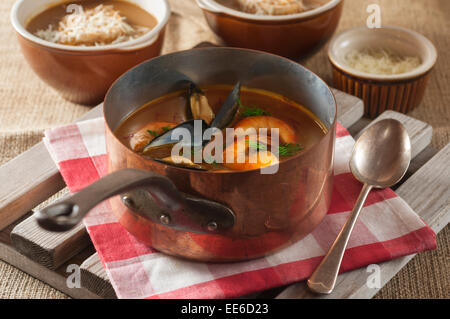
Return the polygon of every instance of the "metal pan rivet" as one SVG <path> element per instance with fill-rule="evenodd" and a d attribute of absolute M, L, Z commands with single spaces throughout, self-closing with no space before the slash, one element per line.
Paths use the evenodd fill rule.
<path fill-rule="evenodd" d="M 211 231 L 216 231 L 218 227 L 218 224 L 214 221 L 212 221 L 208 223 L 207 226 L 207 230 L 213 232 Z"/>
<path fill-rule="evenodd" d="M 163 215 L 160 215 L 160 221 L 161 223 L 166 225 L 170 223 L 170 216 L 165 214 L 161 214 Z"/>
<path fill-rule="evenodd" d="M 123 203 L 124 203 L 127 207 L 132 208 L 136 205 L 135 204 L 133 200 L 130 196 L 126 195 L 123 195 L 122 198 Z"/>

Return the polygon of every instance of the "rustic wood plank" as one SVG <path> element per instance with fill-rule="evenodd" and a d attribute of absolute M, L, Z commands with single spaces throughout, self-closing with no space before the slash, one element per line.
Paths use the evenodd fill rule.
<path fill-rule="evenodd" d="M 51 196 L 64 187 L 64 183 L 57 170 L 53 161 L 42 143 L 39 143 L 30 149 L 9 162 L 0 167 L 0 180 L 5 181 L 9 181 L 1 184 L 0 189 L 0 229 L 2 229 L 33 208 L 47 198 Z"/>
<path fill-rule="evenodd" d="M 60 273 L 51 270 L 31 260 L 27 257 L 21 254 L 12 247 L 0 241 L 0 253 L 1 259 L 16 267 L 36 278 L 43 281 L 58 290 L 73 298 L 82 299 L 98 299 L 99 296 L 82 287 L 78 288 L 69 288 L 66 283 L 67 277 Z"/>
<path fill-rule="evenodd" d="M 28 212 L 18 219 L 12 223 L 10 224 L 2 230 L 0 230 L 0 242 L 10 245 L 12 245 L 10 234 L 14 227 L 33 214 L 33 212 Z"/>
<path fill-rule="evenodd" d="M 438 150 L 436 149 L 431 145 L 429 145 L 421 152 L 414 158 L 412 160 L 406 174 L 405 175 L 404 179 L 405 181 L 409 178 L 416 172 L 424 165 L 434 156 L 438 153 Z"/>
<path fill-rule="evenodd" d="M 103 298 L 110 299 L 117 298 L 114 290 L 111 284 L 101 261 L 97 253 L 95 253 L 92 255 L 82 263 L 80 267 L 81 271 L 81 285 L 85 288 L 99 296 Z"/>
<path fill-rule="evenodd" d="M 419 216 L 433 228 L 437 232 L 447 225 L 450 219 L 450 145 L 449 144 L 423 166 L 409 179 L 396 190 L 397 194 L 403 198 Z M 442 212 L 440 215 L 434 212 Z"/>
<path fill-rule="evenodd" d="M 65 232 L 57 233 L 44 230 L 40 227 L 32 216 L 31 216 L 15 227 L 10 234 L 12 243 L 17 250 L 26 256 L 50 269 L 56 269 L 69 259 L 78 253 L 90 244 L 90 240 L 83 224 L 79 224 L 73 229 Z"/>
<path fill-rule="evenodd" d="M 337 112 L 337 117 L 340 124 L 346 128 L 348 128 L 354 124 L 363 117 L 364 111 L 364 104 L 362 100 L 352 95 L 343 92 L 333 88 L 331 90 L 335 96 L 337 103 L 338 107 Z"/>
<path fill-rule="evenodd" d="M 354 124 L 349 127 L 348 130 L 350 134 L 354 137 L 366 127 L 370 124 L 371 120 L 371 119 L 364 117 L 362 118 Z"/>
<path fill-rule="evenodd" d="M 397 189 L 397 192 L 426 223 L 437 233 L 445 227 L 450 222 L 450 168 L 448 164 L 450 161 L 450 143 L 415 173 L 415 174 Z M 372 298 L 380 289 L 367 287 L 366 282 L 369 275 L 364 267 L 339 275 L 335 290 L 331 295 L 316 295 L 310 292 L 305 282 L 303 282 L 290 286 L 276 297 L 279 298 Z M 380 263 L 379 265 L 381 270 L 381 287 L 385 285 L 393 276 L 415 256 L 415 254 Z"/>
<path fill-rule="evenodd" d="M 58 170 L 42 142 L 40 142 L 25 152 L 0 167 L 0 180 L 4 181 L 0 186 L 0 230 L 19 218 L 31 210 L 39 204 L 62 189 L 65 185 L 60 175 Z M 76 121 L 80 121 L 101 116 L 102 112 L 102 105 L 99 105 Z"/>

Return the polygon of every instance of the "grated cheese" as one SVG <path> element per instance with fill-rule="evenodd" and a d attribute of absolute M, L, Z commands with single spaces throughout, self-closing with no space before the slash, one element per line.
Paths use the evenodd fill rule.
<path fill-rule="evenodd" d="M 345 58 L 346 61 L 349 66 L 359 71 L 372 74 L 380 74 L 389 75 L 405 73 L 411 71 L 416 68 L 422 63 L 419 57 L 398 55 L 391 51 L 386 49 L 372 49 L 366 48 L 361 50 L 353 50 L 348 53 Z"/>
<path fill-rule="evenodd" d="M 141 26 L 131 26 L 126 21 L 126 17 L 120 15 L 120 12 L 114 9 L 112 5 L 104 5 L 100 4 L 94 8 L 84 10 L 82 6 L 78 6 L 77 10 L 70 14 L 65 15 L 59 22 L 57 29 L 50 24 L 46 30 L 37 30 L 36 35 L 44 40 L 55 43 L 80 46 L 98 46 L 123 42 L 136 38 L 149 31 L 149 28 Z"/>

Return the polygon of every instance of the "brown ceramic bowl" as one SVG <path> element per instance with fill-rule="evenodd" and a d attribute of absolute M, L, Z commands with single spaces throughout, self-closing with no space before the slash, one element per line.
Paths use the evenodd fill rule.
<path fill-rule="evenodd" d="M 294 61 L 258 51 L 230 48 L 203 48 L 169 54 L 145 62 L 127 72 L 116 81 L 107 94 L 104 104 L 104 114 L 106 125 L 106 142 L 110 174 L 72 197 L 65 202 L 48 207 L 37 215 L 39 223 L 47 228 L 63 230 L 76 224 L 86 212 L 100 201 L 117 194 L 109 201 L 120 223 L 132 234 L 142 242 L 168 254 L 204 261 L 238 261 L 264 256 L 296 242 L 307 235 L 323 220 L 330 206 L 333 186 L 333 161 L 336 121 L 336 101 L 329 87 L 321 79 Z M 181 168 L 146 158 L 130 150 L 115 133 L 120 124 L 131 114 L 147 102 L 183 88 L 186 79 L 191 79 L 199 85 L 227 84 L 233 85 L 239 80 L 244 86 L 269 90 L 301 103 L 318 117 L 329 131 L 314 145 L 293 157 L 279 163 L 278 171 L 265 175 L 259 170 L 215 172 Z M 171 118 L 174 114 L 172 108 L 161 108 L 160 113 Z M 74 214 L 67 214 L 70 208 Z"/>
<path fill-rule="evenodd" d="M 85 47 L 56 44 L 43 40 L 27 31 L 26 26 L 29 20 L 50 6 L 58 4 L 61 0 L 44 0 L 40 1 L 28 0 L 19 0 L 14 4 L 11 14 L 11 21 L 18 35 L 18 39 L 23 53 L 28 63 L 41 79 L 61 94 L 65 99 L 79 104 L 94 105 L 101 102 L 112 83 L 123 73 L 134 66 L 144 61 L 160 54 L 164 36 L 164 30 L 170 15 L 170 8 L 167 0 L 146 1 L 142 0 L 128 0 L 136 4 L 157 18 L 158 24 L 154 29 L 137 39 L 121 43 L 99 47 Z"/>
<path fill-rule="evenodd" d="M 364 27 L 351 29 L 334 37 L 330 42 L 328 54 L 333 70 L 334 87 L 363 99 L 365 106 L 365 113 L 367 117 L 373 118 L 387 110 L 393 110 L 403 113 L 407 113 L 419 105 L 422 100 L 431 71 L 437 61 L 437 52 L 433 44 L 423 36 L 413 31 L 398 27 L 386 26 L 378 29 L 371 29 Z M 406 73 L 390 75 L 370 74 L 353 69 L 346 63 L 345 56 L 352 50 L 366 48 L 376 48 L 381 46 L 397 53 L 409 56 L 420 56 L 421 64 L 413 70 Z"/>
<path fill-rule="evenodd" d="M 309 54 L 330 38 L 336 29 L 341 16 L 343 0 L 331 0 L 326 4 L 316 9 L 297 14 L 277 16 L 266 16 L 249 14 L 226 7 L 212 0 L 197 0 L 197 3 L 203 11 L 206 19 L 212 30 L 230 46 L 260 50 L 288 57 L 295 58 Z"/>

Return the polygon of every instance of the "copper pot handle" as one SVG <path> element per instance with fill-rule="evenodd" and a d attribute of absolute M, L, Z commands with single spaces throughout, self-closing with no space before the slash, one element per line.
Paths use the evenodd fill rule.
<path fill-rule="evenodd" d="M 36 212 L 34 216 L 41 227 L 47 230 L 60 232 L 69 230 L 79 223 L 86 214 L 99 203 L 113 196 L 120 195 L 123 203 L 135 214 L 163 225 L 184 231 L 199 233 L 221 233 L 231 228 L 235 221 L 235 216 L 232 210 L 222 204 L 205 199 L 199 198 L 179 192 L 173 182 L 165 176 L 144 170 L 132 169 L 125 169 L 110 174 L 71 196 Z"/>

